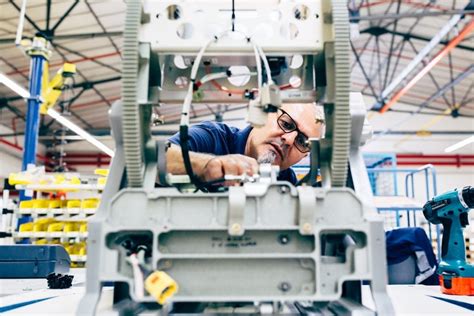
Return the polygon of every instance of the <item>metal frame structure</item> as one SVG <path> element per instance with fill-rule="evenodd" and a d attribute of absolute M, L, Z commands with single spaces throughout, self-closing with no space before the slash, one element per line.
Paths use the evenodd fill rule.
<path fill-rule="evenodd" d="M 349 94 L 349 39 L 347 12 L 344 1 L 306 1 L 305 5 L 317 14 L 302 27 L 307 34 L 300 37 L 291 51 L 303 50 L 305 61 L 318 60 L 299 70 L 301 75 L 318 74 L 310 76 L 322 94 L 313 94 L 313 100 L 324 104 L 328 129 L 319 150 L 312 152 L 311 171 L 320 164 L 323 188 L 315 188 L 310 185 L 297 187 L 285 182 L 278 182 L 274 173 L 261 171 L 259 181 L 217 193 L 202 193 L 179 191 L 175 188 L 155 188 L 155 180 L 159 177 L 161 184 L 166 173 L 164 147 L 150 139 L 151 107 L 162 102 L 170 83 L 175 81 L 174 64 L 160 62 L 183 52 L 190 54 L 194 64 L 189 85 L 191 93 L 196 72 L 201 79 L 210 63 L 214 74 L 252 54 L 253 37 L 247 35 L 239 40 L 218 41 L 220 33 L 205 40 L 185 42 L 176 37 L 174 32 L 155 32 L 160 29 L 169 30 L 170 17 L 163 22 L 146 18 L 175 10 L 174 4 L 169 1 L 142 3 L 137 0 L 127 2 L 124 38 L 122 100 L 114 103 L 111 112 L 111 121 L 116 147 L 107 184 L 96 217 L 89 222 L 89 255 L 86 293 L 79 306 L 78 314 L 94 314 L 104 281 L 115 281 L 116 305 L 124 312 L 134 313 L 142 308 L 157 308 L 165 315 L 181 303 L 198 302 L 206 306 L 204 312 L 220 313 L 243 305 L 258 313 L 261 306 L 270 304 L 272 313 L 281 314 L 289 311 L 277 303 L 282 300 L 303 314 L 316 309 L 325 314 L 359 313 L 370 315 L 374 313 L 361 305 L 361 280 L 369 280 L 377 314 L 392 315 L 393 308 L 386 292 L 386 271 L 382 223 L 374 214 L 365 166 L 359 149 L 370 134 L 365 123 L 366 111 L 361 94 Z M 135 251 L 128 245 L 136 245 L 146 250 L 141 261 L 147 269 L 165 271 L 179 283 L 180 291 L 170 301 L 170 305 L 157 306 L 152 304 L 157 296 L 140 293 L 141 278 L 134 276 L 127 258 Z M 260 57 L 267 63 L 267 56 L 284 60 L 288 47 L 285 35 L 271 33 L 262 48 L 255 65 L 248 65 L 259 72 Z M 225 12 L 226 6 L 217 1 L 205 8 L 191 1 L 180 12 L 185 16 L 199 8 L 205 16 L 213 16 L 215 11 Z M 252 81 L 261 90 L 269 83 L 280 85 L 280 74 L 293 71 L 277 65 L 271 68 L 266 64 L 267 82 Z M 285 17 L 273 27 L 280 28 L 287 21 L 297 19 L 293 14 L 294 3 L 275 3 L 273 9 L 282 12 Z M 256 12 L 259 18 L 251 17 L 244 22 L 249 28 L 268 17 L 259 3 L 248 3 L 246 8 Z M 202 90 L 210 102 L 227 94 L 209 87 Z M 208 243 L 223 238 L 237 242 L 238 248 L 229 251 L 229 245 Z M 280 249 L 277 236 L 287 244 L 286 231 L 291 235 L 292 248 Z M 187 94 L 183 106 L 183 117 L 187 118 L 186 100 L 191 100 Z M 212 46 L 205 59 L 200 59 L 211 41 Z M 315 32 L 322 34 L 316 45 L 313 38 Z M 219 21 L 225 28 L 229 15 Z M 207 24 L 197 21 L 194 27 L 201 28 Z M 189 312 L 202 313 L 200 309 L 191 308 Z M 192 171 L 186 171 L 192 181 Z M 313 140 L 314 148 L 319 141 Z"/>
<path fill-rule="evenodd" d="M 379 101 L 379 105 L 374 104 L 374 109 L 380 109 L 382 99 L 382 92 L 400 72 L 403 57 L 412 51 L 418 55 L 420 43 L 432 41 L 432 37 L 421 34 L 416 30 L 428 19 L 461 15 L 465 18 L 458 23 L 461 27 L 463 22 L 472 18 L 473 8 L 466 5 L 468 1 L 445 1 L 440 4 L 434 4 L 430 1 L 393 1 L 356 0 L 348 2 L 349 8 L 353 13 L 350 19 L 354 23 L 369 23 L 367 27 L 362 27 L 360 31 L 361 38 L 352 40 L 354 60 L 351 70 L 365 74 L 365 83 L 356 82 L 354 87 L 357 91 L 361 87 L 364 94 L 373 96 Z M 65 7 L 63 14 L 52 23 L 52 11 L 56 3 L 50 0 L 41 5 L 45 11 L 44 28 L 27 14 L 27 20 L 37 32 L 41 33 L 53 42 L 53 50 L 78 56 L 77 62 L 81 60 L 94 62 L 101 69 L 108 69 L 120 75 L 120 69 L 108 65 L 104 60 L 109 57 L 118 54 L 117 37 L 122 35 L 121 31 L 108 31 L 99 12 L 88 1 L 84 4 L 93 20 L 103 32 L 95 32 L 71 34 L 60 34 L 61 28 L 82 4 L 75 0 Z M 461 83 L 465 84 L 473 76 L 469 66 L 462 71 L 456 68 L 456 62 L 452 57 L 452 52 L 447 55 L 448 60 L 444 66 L 452 79 L 444 83 L 429 72 L 422 81 L 433 85 L 440 92 L 429 96 L 418 91 L 416 97 L 421 102 L 413 101 L 414 96 L 409 93 L 406 98 L 402 97 L 401 101 L 416 107 L 412 114 L 442 114 L 446 107 L 450 107 L 452 117 L 473 117 L 472 111 L 469 107 L 473 101 L 471 95 L 473 83 L 462 93 L 455 87 Z M 109 53 L 94 56 L 71 49 L 59 42 L 66 40 L 97 38 L 104 38 L 108 38 L 114 50 Z M 116 98 L 104 97 L 97 86 L 102 80 L 91 80 L 83 73 L 81 86 L 91 88 L 87 83 L 91 83 L 98 100 L 86 103 L 81 106 L 93 106 L 99 104 L 109 106 Z M 24 121 L 26 117 L 24 113 L 11 104 L 17 98 L 1 98 L 0 108 L 5 108 Z M 474 46 L 465 40 L 455 46 L 454 51 L 470 53 L 474 51 Z M 11 74 L 18 74 L 27 79 L 27 71 L 20 69 L 12 62 L 0 57 L 5 64 L 13 70 Z M 80 115 L 72 114 L 86 130 L 92 130 L 100 126 L 89 123 Z M 435 50 L 448 44 L 455 34 L 452 32 L 440 40 L 431 50 Z M 217 110 L 211 104 L 208 110 L 196 111 L 196 118 L 208 115 Z M 40 134 L 45 135 L 51 132 L 51 124 L 41 122 Z M 179 111 L 167 108 L 158 109 L 159 113 L 173 116 Z M 11 0 L 2 6 L 10 6 L 16 10 L 21 11 L 17 1 Z M 13 37 L 0 38 L 0 45 L 15 42 Z M 411 23 L 411 27 L 406 31 L 400 31 L 400 24 L 402 23 Z M 370 65 L 377 60 L 381 67 L 374 68 Z M 79 97 L 71 99 L 70 105 L 75 104 Z M 165 120 L 165 124 L 173 123 L 173 119 Z M 84 91 L 80 89 L 77 95 L 82 95 Z M 390 111 L 401 111 L 392 107 Z M 62 62 L 76 62 L 71 59 Z M 120 78 L 111 76 L 106 79 Z M 437 29 L 433 29 L 433 36 Z"/>
<path fill-rule="evenodd" d="M 26 20 L 31 24 L 37 32 L 37 34 L 49 41 L 53 52 L 61 56 L 62 60 L 61 64 L 67 62 L 76 63 L 82 61 L 90 61 L 95 63 L 99 66 L 104 67 L 120 74 L 120 69 L 119 69 L 97 60 L 105 56 L 96 56 L 90 57 L 78 51 L 70 49 L 56 42 L 61 40 L 103 37 L 108 37 L 115 50 L 114 55 L 120 55 L 119 49 L 111 37 L 122 35 L 122 32 L 107 32 L 92 7 L 87 1 L 85 2 L 90 12 L 96 20 L 96 23 L 102 28 L 103 32 L 99 33 L 95 33 L 71 35 L 57 35 L 56 31 L 64 22 L 75 8 L 81 1 L 75 0 L 59 18 L 54 25 L 51 26 L 51 11 L 53 4 L 51 0 L 47 0 L 45 8 L 46 12 L 45 28 L 42 28 L 36 23 L 25 13 Z M 120 80 L 120 76 L 111 77 L 98 80 L 88 80 L 79 69 L 77 74 L 84 80 L 72 86 L 73 89 L 82 89 L 76 95 L 67 102 L 66 106 L 73 117 L 80 121 L 84 125 L 86 129 L 91 129 L 94 127 L 72 110 L 70 110 L 71 105 L 86 91 L 92 89 L 99 97 L 101 101 L 110 106 L 112 102 L 104 96 L 96 86 L 101 84 Z M 21 119 L 26 121 L 26 115 L 22 113 L 17 109 L 8 103 L 20 99 L 20 97 L 0 98 L 0 108 L 4 107 L 8 109 Z M 36 134 L 46 135 L 52 133 L 50 128 L 56 122 L 52 120 L 46 125 L 42 119 L 39 129 Z M 2 60 L 14 70 L 11 74 L 18 73 L 26 78 L 26 73 L 27 69 L 22 70 L 9 63 L 8 61 L 2 58 Z M 70 60 L 66 58 L 63 51 L 79 56 L 81 60 Z M 0 44 L 13 43 L 15 39 L 0 39 Z M 8 1 L 19 13 L 21 9 L 13 0 Z M 112 54 L 108 54 L 106 57 Z"/>
<path fill-rule="evenodd" d="M 451 109 L 451 116 L 456 117 L 474 117 L 470 112 L 463 113 L 462 108 L 473 102 L 469 95 L 472 88 L 472 83 L 464 95 L 456 95 L 455 86 L 470 76 L 472 72 L 471 66 L 455 74 L 451 53 L 454 48 L 472 53 L 474 49 L 472 45 L 461 43 L 463 39 L 471 33 L 473 21 L 472 16 L 474 7 L 471 0 L 464 8 L 459 9 L 460 3 L 445 1 L 440 6 L 428 1 L 424 3 L 412 1 L 392 1 L 387 5 L 388 1 L 362 1 L 349 1 L 350 9 L 353 13 L 352 22 L 369 21 L 369 26 L 360 30 L 360 34 L 369 34 L 364 41 L 353 40 L 352 47 L 354 58 L 352 68 L 361 72 L 366 82 L 362 87 L 363 93 L 374 97 L 378 101 L 373 105 L 372 110 L 384 112 L 409 90 L 423 75 L 427 75 L 433 84 L 439 91 L 425 99 L 421 103 L 401 100 L 408 104 L 418 107 L 416 114 L 423 113 L 422 109 L 430 109 L 441 115 L 446 107 Z M 432 38 L 428 38 L 417 34 L 416 29 L 424 17 L 443 16 L 453 16 L 437 35 Z M 446 54 L 448 57 L 448 69 L 451 81 L 440 85 L 438 79 L 430 73 L 430 69 Z M 402 71 L 398 68 L 404 51 L 409 48 L 418 56 Z M 403 32 L 397 30 L 400 19 L 410 18 L 411 24 L 407 31 Z M 413 41 L 420 41 L 429 42 L 422 51 L 418 51 Z M 385 13 L 376 15 L 370 13 L 376 8 L 385 4 Z M 429 63 L 425 62 L 425 58 L 434 52 L 439 52 Z M 381 41 L 389 40 L 389 47 L 388 51 L 382 48 Z M 442 98 L 444 102 L 444 107 L 437 104 L 438 98 Z M 464 31 L 455 32 L 451 30 L 461 28 L 464 23 Z M 371 59 L 369 63 L 361 61 L 363 56 Z M 363 18 L 359 17 L 360 12 L 367 12 Z M 377 67 L 373 70 L 372 61 L 376 61 Z M 420 70 L 420 63 L 424 64 L 424 68 Z M 410 79 L 409 84 L 405 83 L 405 79 Z M 387 23 L 385 19 L 394 19 Z M 450 90 L 451 98 L 447 97 Z M 401 7 L 406 7 L 402 13 Z M 387 57 L 383 58 L 384 53 Z"/>

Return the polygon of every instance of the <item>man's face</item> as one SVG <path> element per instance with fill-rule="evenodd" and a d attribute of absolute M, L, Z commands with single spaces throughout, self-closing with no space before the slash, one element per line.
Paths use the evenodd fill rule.
<path fill-rule="evenodd" d="M 275 165 L 279 165 L 281 170 L 285 170 L 299 161 L 309 153 L 299 150 L 301 142 L 302 135 L 308 138 L 316 137 L 317 138 L 321 137 L 322 129 L 322 125 L 315 122 L 316 114 L 315 108 L 313 104 L 292 104 L 281 106 L 284 112 L 270 113 L 266 125 L 260 128 L 254 128 L 250 133 L 246 149 L 246 154 L 256 159 L 260 162 L 269 162 Z M 290 132 L 285 132 L 281 126 L 290 127 L 293 120 L 296 124 L 297 130 Z M 288 115 L 280 117 L 280 125 L 277 120 L 285 111 Z"/>

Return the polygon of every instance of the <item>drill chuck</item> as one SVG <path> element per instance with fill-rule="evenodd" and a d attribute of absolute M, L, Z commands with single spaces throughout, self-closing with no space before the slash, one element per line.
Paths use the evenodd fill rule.
<path fill-rule="evenodd" d="M 467 186 L 462 189 L 462 197 L 464 201 L 468 208 L 474 208 L 474 187 L 470 186 Z"/>

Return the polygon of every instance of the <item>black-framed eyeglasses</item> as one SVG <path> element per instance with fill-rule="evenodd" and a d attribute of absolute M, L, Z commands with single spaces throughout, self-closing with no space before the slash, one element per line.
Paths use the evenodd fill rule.
<path fill-rule="evenodd" d="M 308 137 L 298 129 L 296 122 L 294 120 L 288 113 L 281 109 L 278 110 L 283 113 L 277 118 L 277 122 L 280 128 L 286 133 L 290 133 L 297 130 L 297 135 L 294 141 L 295 146 L 301 153 L 306 153 L 310 151 L 310 146 L 308 141 Z"/>

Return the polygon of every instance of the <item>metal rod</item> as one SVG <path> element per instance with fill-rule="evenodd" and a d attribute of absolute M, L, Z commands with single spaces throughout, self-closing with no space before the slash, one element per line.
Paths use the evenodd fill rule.
<path fill-rule="evenodd" d="M 39 32 L 41 32 L 41 30 L 35 22 L 25 13 L 24 16 L 33 27 Z M 22 13 L 21 12 L 21 8 L 12 0 L 10 0 L 10 4 L 12 4 L 18 12 Z"/>
<path fill-rule="evenodd" d="M 65 13 L 60 19 L 60 20 L 56 22 L 56 23 L 51 30 L 51 32 L 53 35 L 55 31 L 69 14 L 79 2 L 79 0 L 76 0 L 69 8 Z"/>
<path fill-rule="evenodd" d="M 50 23 L 51 7 L 51 0 L 47 0 L 46 17 L 46 31 L 49 31 L 50 29 Z"/>
<path fill-rule="evenodd" d="M 92 7 L 87 0 L 85 2 L 85 3 L 88 8 L 90 12 L 94 17 L 97 23 L 103 32 L 106 33 L 106 29 L 95 12 Z M 108 39 L 111 44 L 119 55 L 121 57 L 119 48 L 117 46 L 113 40 L 110 36 L 107 36 Z"/>
<path fill-rule="evenodd" d="M 415 34 L 410 33 L 412 32 L 395 32 L 391 30 L 385 28 L 371 27 L 360 31 L 361 34 L 368 33 L 372 35 L 376 31 L 381 34 L 394 34 L 407 39 L 415 39 L 421 41 L 427 42 L 431 41 L 432 38 L 422 36 Z M 469 46 L 463 45 L 458 45 L 457 48 L 459 49 L 466 50 L 471 52 L 474 51 L 474 48 Z M 446 45 L 449 43 L 445 40 L 443 40 L 438 43 L 442 45 Z"/>
<path fill-rule="evenodd" d="M 450 19 L 450 20 L 432 39 L 402 71 L 389 85 L 389 86 L 385 88 L 381 94 L 382 101 L 396 89 L 405 79 L 420 63 L 433 49 L 450 30 L 460 21 L 461 17 L 460 15 L 456 15 Z"/>
<path fill-rule="evenodd" d="M 17 29 L 15 44 L 17 46 L 19 46 L 21 42 L 22 35 L 24 26 L 24 22 L 26 13 L 26 8 L 27 0 L 23 0 L 20 12 L 19 23 Z"/>
<path fill-rule="evenodd" d="M 416 135 L 420 134 L 420 131 L 411 130 L 401 131 L 397 131 L 389 130 L 391 131 L 376 130 L 378 131 L 374 131 L 374 135 L 382 134 L 387 135 Z M 432 135 L 471 135 L 474 133 L 471 131 L 457 131 L 451 130 L 449 131 L 426 131 L 426 133 L 428 133 Z"/>
<path fill-rule="evenodd" d="M 441 88 L 438 83 L 436 79 L 432 73 L 428 71 L 427 75 L 428 75 L 435 86 L 437 90 L 440 90 Z M 418 51 L 415 46 L 410 39 L 408 42 L 415 53 L 418 54 Z M 446 96 L 446 95 L 443 94 L 443 99 L 448 107 L 450 106 L 450 103 Z M 425 60 L 422 60 L 422 63 L 424 67 L 428 64 L 427 63 Z"/>
<path fill-rule="evenodd" d="M 406 18 L 418 18 L 434 16 L 455 15 L 474 14 L 474 10 L 448 10 L 444 11 L 440 11 L 430 12 L 419 13 L 415 12 L 411 13 L 391 14 L 373 15 L 357 16 L 353 16 L 349 17 L 349 21 L 362 21 L 367 20 L 365 21 L 383 20 L 392 19 L 396 20 Z"/>
<path fill-rule="evenodd" d="M 472 65 L 469 67 L 455 78 L 451 81 L 446 84 L 437 91 L 432 95 L 424 102 L 421 104 L 418 111 L 420 111 L 426 106 L 439 97 L 443 95 L 452 87 L 456 85 L 462 81 L 466 78 L 469 77 L 470 74 L 474 72 L 474 65 Z"/>
<path fill-rule="evenodd" d="M 435 57 L 419 72 L 400 90 L 381 108 L 380 112 L 384 113 L 404 95 L 408 91 L 427 73 L 448 53 L 460 42 L 464 39 L 464 37 L 470 33 L 474 28 L 474 19 L 472 19 L 457 36 L 450 41 L 448 45 L 444 47 L 441 51 L 437 53 Z"/>
<path fill-rule="evenodd" d="M 29 164 L 36 165 L 36 157 L 39 128 L 39 112 L 42 83 L 43 67 L 46 58 L 40 54 L 31 56 L 31 68 L 29 86 L 29 90 L 30 96 L 27 102 L 27 111 L 25 131 L 22 165 L 22 171 L 26 171 Z M 25 195 L 25 191 L 20 191 L 20 200 L 26 200 L 32 198 Z"/>
<path fill-rule="evenodd" d="M 371 90 L 373 96 L 377 99 L 378 99 L 378 97 L 372 84 L 371 80 L 368 75 L 364 67 L 363 66 L 359 56 L 352 42 L 350 42 L 351 47 L 357 62 L 358 63 L 365 78 L 369 87 Z"/>
<path fill-rule="evenodd" d="M 393 54 L 389 54 L 388 57 L 387 66 L 384 79 L 383 81 L 382 90 L 384 90 L 386 86 L 390 70 L 391 62 L 390 63 L 392 55 Z M 389 52 L 393 52 L 393 51 L 395 36 L 393 33 L 391 39 L 390 43 L 390 47 Z M 397 15 L 400 11 L 401 5 L 401 0 L 398 0 L 397 5 Z M 398 24 L 398 20 L 396 20 L 394 24 L 394 31 L 398 30 L 397 29 Z"/>
<path fill-rule="evenodd" d="M 90 33 L 72 34 L 56 35 L 52 35 L 44 34 L 45 37 L 49 40 L 54 40 L 55 42 L 63 40 L 78 39 L 98 38 L 105 37 L 109 37 L 122 36 L 122 32 L 121 31 L 117 31 L 115 32 L 106 32 Z M 0 38 L 0 44 L 8 44 L 15 43 L 16 38 Z"/>

